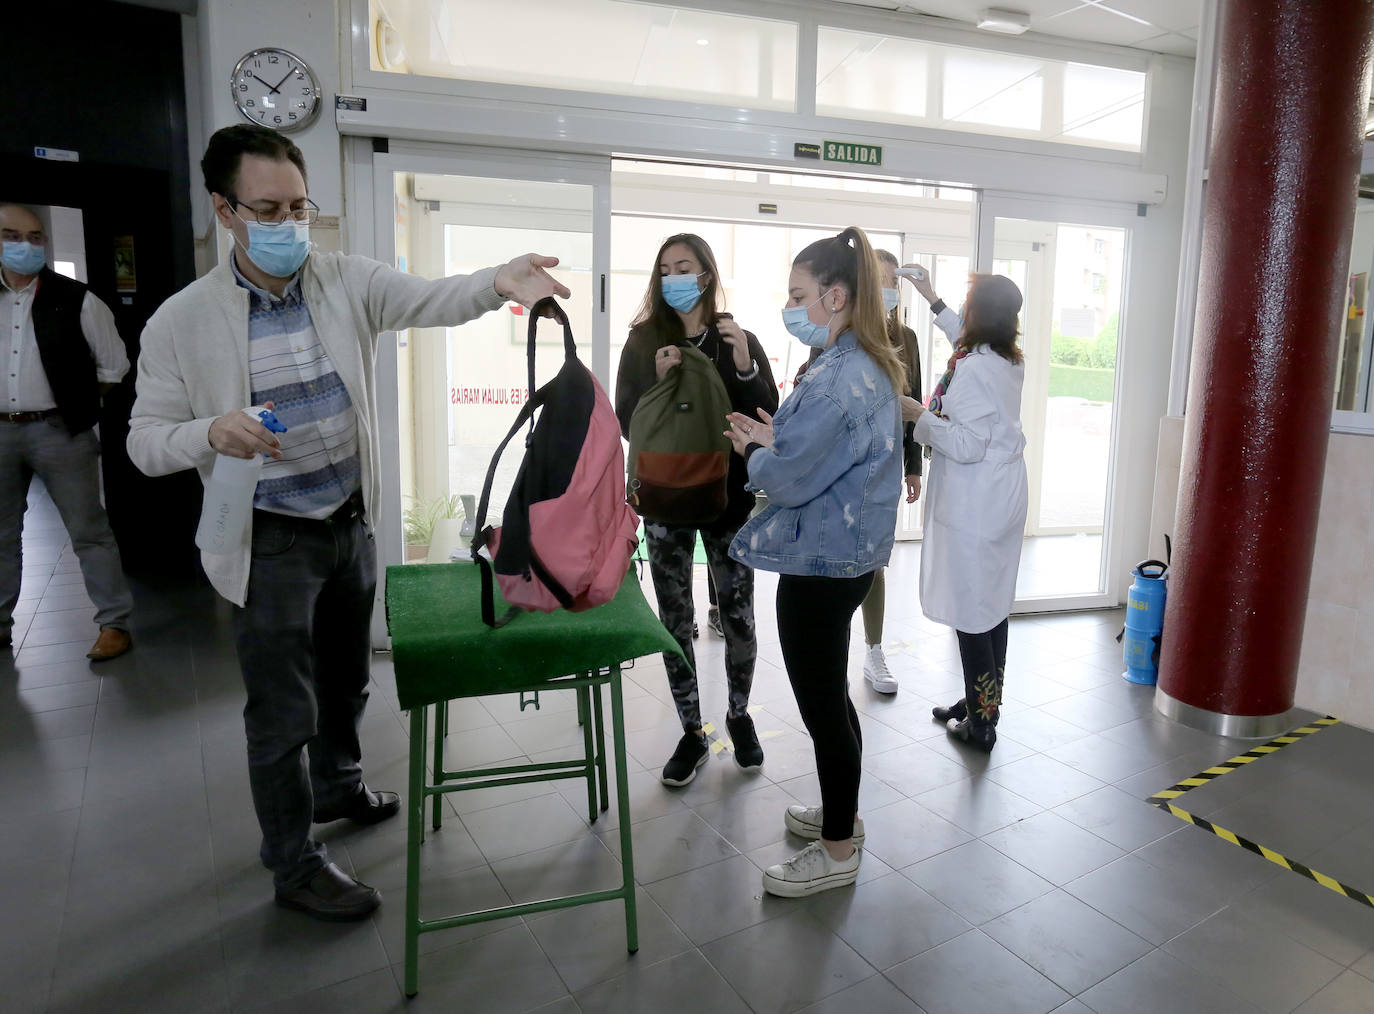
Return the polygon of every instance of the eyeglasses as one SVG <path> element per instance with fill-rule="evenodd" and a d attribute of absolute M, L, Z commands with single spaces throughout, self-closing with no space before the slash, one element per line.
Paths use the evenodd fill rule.
<path fill-rule="evenodd" d="M 244 221 L 253 221 L 266 226 L 279 226 L 289 222 L 297 224 L 312 224 L 318 219 L 319 207 L 313 201 L 307 198 L 304 207 L 288 209 L 284 212 L 260 211 L 240 201 L 236 198 L 230 197 L 229 202 L 236 212 L 241 207 L 252 214 L 252 218 Z"/>
<path fill-rule="evenodd" d="M 28 242 L 34 245 L 44 245 L 44 232 L 38 231 L 24 233 L 17 230 L 3 229 L 0 233 L 0 240 L 7 242 Z"/>

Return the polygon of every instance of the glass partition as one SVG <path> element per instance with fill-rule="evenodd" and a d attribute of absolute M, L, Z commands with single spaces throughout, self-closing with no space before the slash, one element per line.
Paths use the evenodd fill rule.
<path fill-rule="evenodd" d="M 372 70 L 471 81 L 791 111 L 795 108 L 798 26 L 793 22 L 615 0 L 508 0 L 502 4 L 480 0 L 371 0 L 373 39 L 370 57 Z"/>
<path fill-rule="evenodd" d="M 1140 71 L 1046 59 L 821 26 L 818 36 L 816 110 L 823 115 L 1046 140 L 1130 151 L 1141 149 L 1146 73 Z"/>

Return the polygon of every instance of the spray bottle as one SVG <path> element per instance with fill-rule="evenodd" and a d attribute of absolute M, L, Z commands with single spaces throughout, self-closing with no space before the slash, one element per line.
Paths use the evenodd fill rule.
<path fill-rule="evenodd" d="M 247 459 L 218 454 L 209 483 L 205 486 L 202 513 L 195 538 L 196 545 L 207 553 L 221 554 L 238 551 L 246 528 L 263 462 L 264 455 L 255 455 Z M 261 406 L 243 409 L 246 414 L 258 420 L 271 432 L 282 433 L 288 430 L 276 417 L 272 411 Z"/>

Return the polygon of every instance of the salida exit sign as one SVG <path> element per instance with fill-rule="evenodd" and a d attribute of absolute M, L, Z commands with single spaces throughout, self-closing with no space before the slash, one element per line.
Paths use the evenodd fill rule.
<path fill-rule="evenodd" d="M 811 158 L 840 163 L 861 165 L 873 167 L 881 166 L 883 147 L 878 145 L 825 140 L 818 145 L 811 143 L 798 143 L 794 145 L 794 156 L 800 158 Z"/>

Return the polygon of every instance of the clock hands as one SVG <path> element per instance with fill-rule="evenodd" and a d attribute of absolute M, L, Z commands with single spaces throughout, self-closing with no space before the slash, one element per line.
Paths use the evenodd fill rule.
<path fill-rule="evenodd" d="M 277 84 L 273 89 L 273 91 L 278 91 L 280 87 L 292 74 L 296 72 L 297 68 L 293 66 L 291 66 L 287 73 Z"/>
<path fill-rule="evenodd" d="M 270 84 L 254 73 L 250 72 L 250 76 L 257 80 L 268 87 L 270 91 L 280 94 L 279 88 Z"/>

